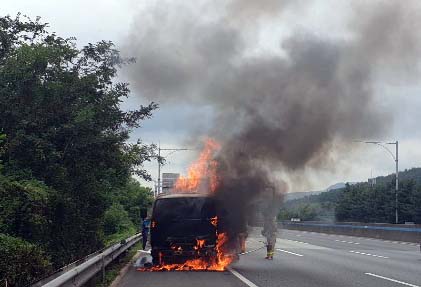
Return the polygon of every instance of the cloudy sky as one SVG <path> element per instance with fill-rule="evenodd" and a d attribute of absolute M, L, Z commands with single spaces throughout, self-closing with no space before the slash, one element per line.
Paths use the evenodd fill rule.
<path fill-rule="evenodd" d="M 163 1 L 105 0 L 100 1 L 60 0 L 45 0 L 41 1 L 23 0 L 3 0 L 0 10 L 0 15 L 14 15 L 19 12 L 32 17 L 41 16 L 43 21 L 48 22 L 52 30 L 64 37 L 76 37 L 78 46 L 105 39 L 114 41 L 125 54 L 137 56 L 137 41 L 144 39 L 160 40 L 155 34 L 152 38 L 147 38 L 147 32 L 165 36 L 166 31 L 158 27 L 161 23 L 155 19 L 157 11 L 165 11 L 172 8 L 175 1 L 165 1 L 163 6 Z M 263 1 L 273 10 L 279 9 L 283 12 L 264 19 L 254 26 L 256 22 L 249 21 L 250 17 L 259 17 L 253 11 L 261 9 L 252 1 L 234 1 L 232 11 L 238 12 L 230 16 L 242 20 L 232 25 L 245 25 L 252 26 L 244 30 L 247 38 L 255 41 L 254 45 L 248 45 L 244 52 L 251 55 L 260 54 L 283 54 L 282 41 L 298 31 L 307 31 L 324 38 L 350 38 L 350 17 L 356 17 L 351 12 L 347 1 L 297 1 L 293 10 L 285 4 L 293 1 L 283 1 L 283 6 L 277 5 L 277 1 Z M 421 130 L 419 126 L 421 119 L 421 88 L 410 76 L 417 73 L 419 65 L 416 61 L 411 65 L 403 66 L 400 76 L 384 77 L 381 72 L 373 82 L 373 100 L 369 104 L 374 106 L 375 111 L 384 111 L 392 116 L 386 117 L 382 126 L 383 133 L 375 133 L 374 139 L 367 135 L 364 140 L 380 140 L 391 141 L 400 140 L 400 170 L 421 166 Z M 132 71 L 121 71 L 121 80 L 128 81 L 134 85 L 132 97 L 125 102 L 124 109 L 154 100 L 162 107 L 155 113 L 154 118 L 144 123 L 142 128 L 134 132 L 133 139 L 140 137 L 145 143 L 159 143 L 163 148 L 182 147 L 197 147 L 196 139 L 193 135 L 204 135 L 212 128 L 215 115 L 212 104 L 168 101 L 160 97 L 145 96 L 137 85 Z M 329 154 L 331 164 L 325 164 L 321 167 L 312 166 L 296 171 L 298 177 L 294 177 L 294 172 L 289 173 L 290 191 L 319 190 L 340 181 L 366 181 L 371 173 L 375 176 L 394 172 L 394 164 L 391 157 L 380 147 L 355 143 L 346 144 L 346 148 L 336 148 Z M 197 153 L 193 150 L 174 153 L 168 156 L 167 165 L 163 167 L 163 172 L 184 172 Z M 204 4 L 199 15 L 210 18 L 221 13 L 217 4 L 207 8 Z M 147 168 L 156 180 L 157 174 L 156 164 L 147 164 Z M 394 54 L 405 56 L 414 51 L 400 47 Z M 196 6 L 191 6 L 193 18 L 197 16 Z M 180 52 L 175 48 L 175 53 L 180 53 L 178 57 L 185 57 L 185 51 Z M 241 2 L 242 10 L 234 6 Z M 247 34 L 255 33 L 259 30 L 255 38 Z M 344 143 L 334 141 L 332 145 Z"/>

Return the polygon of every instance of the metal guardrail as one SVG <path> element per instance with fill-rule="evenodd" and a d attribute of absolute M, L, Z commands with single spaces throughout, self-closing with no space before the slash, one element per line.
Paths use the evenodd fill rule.
<path fill-rule="evenodd" d="M 421 233 L 421 228 L 411 228 L 395 227 L 383 226 L 361 225 L 355 225 L 333 224 L 311 223 L 301 222 L 284 222 L 281 224 L 288 225 L 314 226 L 321 227 L 332 227 L 339 228 L 354 229 L 383 230 L 392 231 L 409 232 Z"/>
<path fill-rule="evenodd" d="M 397 227 L 387 226 L 381 226 L 369 224 L 365 225 L 362 223 L 361 225 L 351 224 L 332 224 L 308 222 L 282 222 L 284 223 L 279 223 L 283 228 L 297 230 L 315 232 L 319 232 L 331 234 L 337 234 L 362 237 L 375 238 L 384 240 L 401 241 L 417 243 L 421 243 L 421 229 L 419 225 L 415 225 L 411 227 L 395 226 Z"/>
<path fill-rule="evenodd" d="M 69 269 L 65 272 L 58 276 L 53 278 L 49 277 L 31 285 L 31 287 L 38 287 L 42 286 L 47 287 L 63 287 L 70 286 L 74 287 L 81 286 L 96 275 L 98 272 L 102 271 L 104 276 L 106 266 L 121 254 L 132 246 L 141 239 L 141 234 L 137 234 L 104 250 L 98 254 L 80 264 Z"/>

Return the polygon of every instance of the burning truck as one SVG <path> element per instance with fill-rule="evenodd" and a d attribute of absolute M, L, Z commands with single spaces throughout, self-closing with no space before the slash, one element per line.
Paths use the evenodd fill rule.
<path fill-rule="evenodd" d="M 151 271 L 168 270 L 197 270 L 222 271 L 230 264 L 238 258 L 238 254 L 244 247 L 245 236 L 230 232 L 229 215 L 222 200 L 216 196 L 216 189 L 218 185 L 217 166 L 214 157 L 215 151 L 219 149 L 219 144 L 212 140 L 208 140 L 198 159 L 189 169 L 187 177 L 178 178 L 172 193 L 158 196 L 154 203 L 151 220 L 151 252 L 153 264 Z"/>
<path fill-rule="evenodd" d="M 221 206 L 213 196 L 200 193 L 175 193 L 177 194 L 164 195 L 157 198 L 154 204 L 151 221 L 151 253 L 153 260 L 154 269 L 161 270 L 200 270 L 221 271 L 232 262 L 237 259 L 237 255 L 241 246 L 238 240 L 228 240 L 227 232 L 224 229 L 224 211 Z M 237 243 L 233 247 L 233 242 Z"/>

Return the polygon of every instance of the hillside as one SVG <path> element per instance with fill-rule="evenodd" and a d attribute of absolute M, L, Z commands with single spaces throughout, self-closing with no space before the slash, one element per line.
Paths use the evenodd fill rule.
<path fill-rule="evenodd" d="M 325 191 L 317 194 L 313 192 L 303 193 L 305 195 L 300 197 L 295 194 L 284 202 L 283 206 L 279 215 L 279 219 L 288 220 L 293 217 L 297 217 L 303 220 L 342 221 L 385 222 L 393 222 L 394 198 L 394 187 L 395 175 L 391 174 L 386 176 L 380 176 L 376 178 L 376 185 L 372 186 L 366 182 L 354 183 L 342 186 L 339 184 L 333 185 L 340 188 L 329 188 Z M 413 168 L 399 172 L 400 181 L 399 206 L 400 219 L 402 222 L 407 221 L 421 221 L 421 210 L 417 207 L 421 205 L 421 168 Z"/>
<path fill-rule="evenodd" d="M 287 201 L 299 199 L 309 196 L 313 195 L 317 195 L 325 192 L 337 189 L 344 188 L 346 184 L 347 183 L 341 182 L 340 182 L 330 186 L 324 190 L 317 191 L 299 192 L 295 192 L 287 193 L 285 197 L 285 201 Z M 351 184 L 356 184 L 354 183 L 348 183 Z"/>

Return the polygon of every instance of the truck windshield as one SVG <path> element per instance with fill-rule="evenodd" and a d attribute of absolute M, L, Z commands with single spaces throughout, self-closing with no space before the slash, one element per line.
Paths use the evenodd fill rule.
<path fill-rule="evenodd" d="M 215 208 L 215 204 L 212 198 L 205 197 L 182 197 L 178 198 L 174 198 L 158 199 L 155 204 L 153 215 L 154 220 L 159 221 L 157 222 L 189 219 L 209 219 L 215 216 L 216 213 Z"/>

